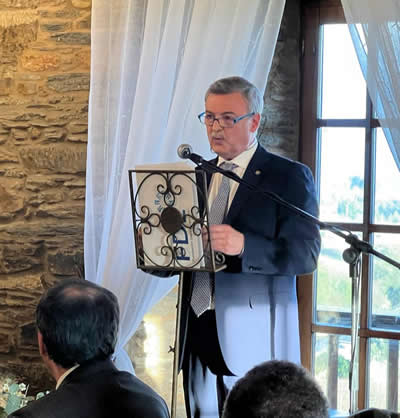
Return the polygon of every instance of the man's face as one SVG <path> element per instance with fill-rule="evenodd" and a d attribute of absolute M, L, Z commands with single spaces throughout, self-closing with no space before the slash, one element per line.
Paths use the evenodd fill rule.
<path fill-rule="evenodd" d="M 210 126 L 206 125 L 209 142 L 212 150 L 226 160 L 231 160 L 241 153 L 246 150 L 253 141 L 254 134 L 258 127 L 260 119 L 260 114 L 255 115 L 241 120 L 235 124 L 232 128 L 221 128 L 218 121 L 214 121 L 214 125 Z M 224 115 L 229 115 L 236 118 L 249 113 L 248 104 L 240 93 L 231 93 L 222 95 L 211 94 L 207 97 L 205 105 L 206 112 L 212 114 L 218 118 Z"/>

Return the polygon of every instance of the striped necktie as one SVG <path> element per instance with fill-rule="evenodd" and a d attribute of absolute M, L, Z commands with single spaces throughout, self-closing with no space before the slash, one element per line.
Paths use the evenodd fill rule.
<path fill-rule="evenodd" d="M 211 307 L 213 299 L 214 287 L 214 274 L 206 272 L 196 272 L 194 276 L 193 286 L 190 304 L 197 317 L 198 317 Z M 218 192 L 210 208 L 209 213 L 208 224 L 221 224 L 225 216 L 228 203 L 230 188 L 230 178 L 223 176 Z M 238 166 L 233 163 L 224 162 L 219 166 L 222 168 L 229 171 L 233 171 Z"/>

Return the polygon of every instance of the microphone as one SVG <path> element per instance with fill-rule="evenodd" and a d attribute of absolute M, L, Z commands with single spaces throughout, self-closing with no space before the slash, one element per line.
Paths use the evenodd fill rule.
<path fill-rule="evenodd" d="M 177 153 L 180 158 L 184 159 L 188 159 L 190 156 L 192 152 L 192 147 L 188 144 L 181 144 L 177 149 Z"/>
<path fill-rule="evenodd" d="M 177 152 L 178 156 L 183 159 L 189 159 L 196 164 L 200 164 L 204 161 L 202 157 L 198 154 L 192 153 L 192 147 L 188 144 L 182 144 L 178 147 Z"/>

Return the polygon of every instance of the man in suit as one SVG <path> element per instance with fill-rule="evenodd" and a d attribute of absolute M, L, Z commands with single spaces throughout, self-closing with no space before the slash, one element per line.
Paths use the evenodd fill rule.
<path fill-rule="evenodd" d="M 181 325 L 181 364 L 183 372 L 186 405 L 189 417 L 220 417 L 225 398 L 233 383 L 255 365 L 270 359 L 282 359 L 299 363 L 300 359 L 296 283 L 295 276 L 310 273 L 316 268 L 320 247 L 320 237 L 318 227 L 264 196 L 230 180 L 230 188 L 222 221 L 213 222 L 213 202 L 218 200 L 216 207 L 221 207 L 220 190 L 227 187 L 220 174 L 208 175 L 210 218 L 211 243 L 214 249 L 225 254 L 227 269 L 210 276 L 211 295 L 208 309 L 204 312 L 196 306 L 198 298 L 204 291 L 197 272 L 184 274 Z M 244 180 L 261 190 L 275 193 L 289 202 L 314 215 L 319 213 L 312 174 L 306 166 L 267 152 L 257 143 L 256 136 L 264 100 L 256 87 L 241 77 L 229 77 L 214 82 L 207 91 L 205 97 L 205 112 L 199 115 L 200 121 L 205 124 L 211 149 L 217 154 L 215 164 L 234 163 L 232 171 Z"/>
<path fill-rule="evenodd" d="M 39 351 L 44 363 L 56 381 L 56 389 L 44 397 L 13 413 L 10 417 L 37 418 L 112 418 L 118 417 L 145 418 L 169 418 L 169 413 L 166 404 L 152 389 L 131 374 L 117 370 L 111 359 L 117 339 L 119 322 L 119 306 L 115 295 L 106 289 L 84 280 L 71 280 L 65 279 L 47 291 L 42 297 L 36 309 L 36 317 Z"/>
<path fill-rule="evenodd" d="M 222 418 L 328 418 L 328 402 L 323 392 L 313 377 L 307 370 L 300 366 L 290 362 L 274 360 L 260 364 L 247 372 L 245 376 L 237 381 L 227 397 Z"/>

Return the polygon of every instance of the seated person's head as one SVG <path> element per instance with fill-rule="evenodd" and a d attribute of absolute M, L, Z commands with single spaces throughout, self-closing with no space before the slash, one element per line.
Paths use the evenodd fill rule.
<path fill-rule="evenodd" d="M 42 297 L 36 309 L 36 322 L 38 330 L 39 347 L 42 357 L 47 365 L 47 361 L 51 361 L 65 369 L 68 369 L 77 364 L 81 364 L 90 360 L 99 360 L 109 358 L 114 351 L 117 338 L 119 322 L 119 308 L 116 296 L 108 290 L 86 280 L 72 279 L 64 279 L 46 292 Z"/>
<path fill-rule="evenodd" d="M 366 409 L 358 411 L 350 416 L 350 417 L 355 418 L 392 418 L 399 417 L 400 415 L 400 414 L 397 413 L 393 411 L 380 409 L 372 408 L 368 408 L 370 409 Z"/>
<path fill-rule="evenodd" d="M 306 369 L 293 363 L 282 361 L 268 361 L 253 368 L 242 378 L 238 380 L 230 392 L 225 403 L 223 418 L 292 418 L 328 418 L 328 406 L 326 398 L 316 382 Z"/>

